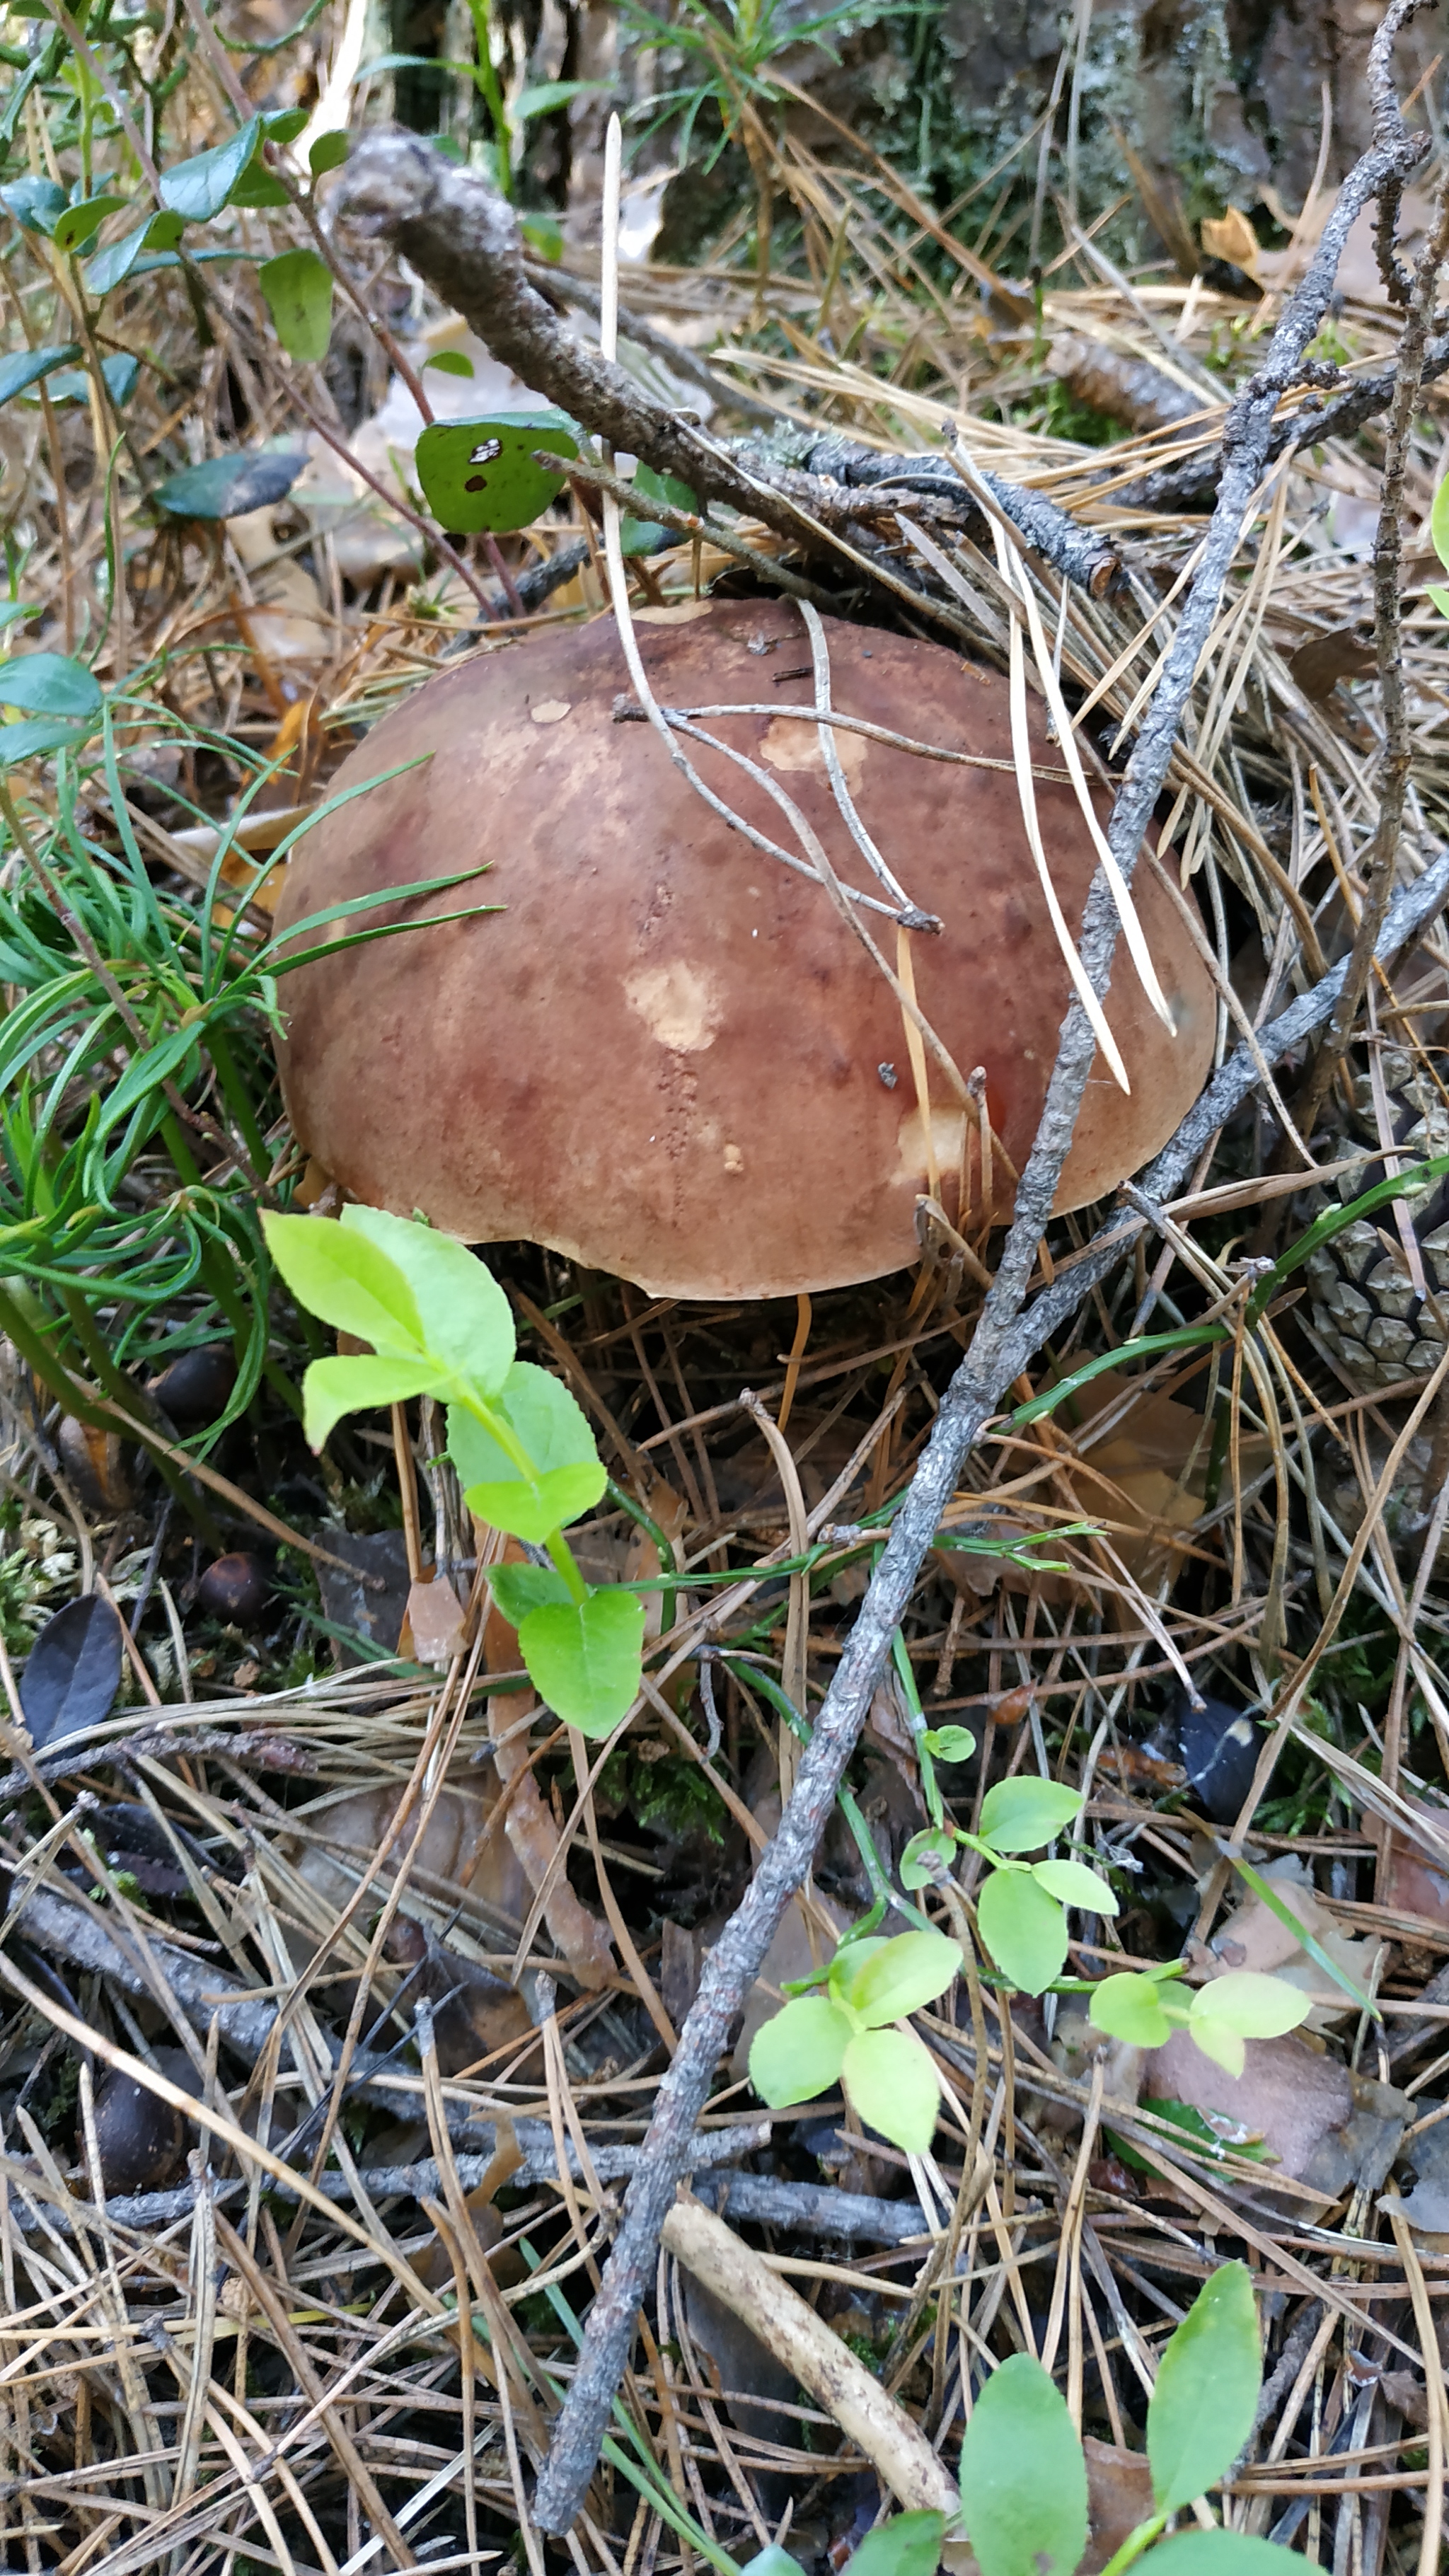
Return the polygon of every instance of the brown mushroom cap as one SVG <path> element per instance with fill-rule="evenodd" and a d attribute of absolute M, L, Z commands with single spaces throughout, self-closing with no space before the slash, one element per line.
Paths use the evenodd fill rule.
<path fill-rule="evenodd" d="M 615 720 L 615 699 L 633 700 L 610 618 L 484 654 L 428 682 L 370 732 L 333 781 L 335 790 L 431 755 L 330 816 L 299 844 L 276 918 L 281 931 L 335 903 L 485 861 L 490 872 L 465 889 L 366 914 L 366 926 L 489 902 L 497 912 L 383 939 L 301 967 L 282 981 L 284 1090 L 298 1140 L 358 1200 L 429 1220 L 467 1242 L 527 1238 L 664 1295 L 761 1297 L 867 1281 L 916 1258 L 915 1203 L 928 1184 L 924 1135 L 899 1003 L 821 885 L 754 847 L 696 796 L 649 725 Z M 991 1125 L 1018 1169 L 1032 1144 L 1071 990 L 1030 857 L 1013 774 L 1006 684 L 933 644 L 828 621 L 834 706 L 910 737 L 1005 765 L 960 768 L 837 729 L 839 755 L 859 813 L 912 900 L 944 926 L 910 940 L 919 1004 L 964 1076 L 984 1065 Z M 667 707 L 767 702 L 769 714 L 700 720 L 773 774 L 819 833 L 845 883 L 883 896 L 841 825 L 812 723 L 781 711 L 815 704 L 806 630 L 790 602 L 755 600 L 642 613 L 637 630 L 651 687 Z M 1168 1035 L 1121 950 L 1107 1008 L 1133 1084 L 1128 1099 L 1097 1058 L 1056 1205 L 1069 1210 L 1110 1191 L 1163 1144 L 1195 1098 L 1211 1059 L 1215 1003 L 1210 979 L 1172 902 L 1145 865 L 1134 880 L 1140 916 L 1178 1031 Z M 1067 922 L 1078 926 L 1094 864 L 1091 841 L 1039 715 L 1032 719 L 1041 831 Z M 734 762 L 689 745 L 715 792 L 774 842 L 796 846 L 780 810 Z M 968 1117 L 933 1064 L 929 1094 L 943 1198 L 954 1220 Z M 894 965 L 896 926 L 879 910 L 862 916 Z M 1012 1183 L 997 1164 L 996 1214 L 1009 1213 Z"/>

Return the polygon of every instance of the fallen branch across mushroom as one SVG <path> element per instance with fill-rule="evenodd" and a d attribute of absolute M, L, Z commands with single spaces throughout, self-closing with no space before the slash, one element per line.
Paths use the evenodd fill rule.
<path fill-rule="evenodd" d="M 953 1381 L 820 1710 L 776 1837 L 709 1960 L 675 2058 L 661 2085 L 647 2143 L 650 2151 L 627 2194 L 624 2218 L 588 2322 L 575 2379 L 536 2496 L 536 2518 L 544 2532 L 568 2531 L 591 2476 L 675 2188 L 680 2146 L 696 2125 L 731 2021 L 815 1852 L 918 1571 L 972 1445 L 1022 1365 L 1020 1316 L 1096 1047 L 1085 1011 L 1075 1001 L 1067 1017 L 1037 1137 L 1018 1190 L 1015 1215 L 974 1340 Z M 1268 455 L 1280 398 L 1302 378 L 1307 352 L 1325 313 L 1350 225 L 1365 203 L 1403 182 L 1422 156 L 1423 139 L 1410 136 L 1385 92 L 1394 41 L 1421 1 L 1395 0 L 1373 42 L 1381 79 L 1375 143 L 1346 182 L 1309 269 L 1276 328 L 1261 369 L 1231 408 L 1224 444 L 1224 470 L 1198 569 L 1122 783 L 1108 837 L 1129 880 Z M 1089 898 L 1082 939 L 1083 960 L 1099 995 L 1109 983 L 1117 931 L 1117 913 L 1100 872 Z"/>

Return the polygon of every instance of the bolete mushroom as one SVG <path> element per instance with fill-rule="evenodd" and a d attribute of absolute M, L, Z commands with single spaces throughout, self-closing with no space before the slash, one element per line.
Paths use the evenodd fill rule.
<path fill-rule="evenodd" d="M 942 761 L 838 725 L 833 734 L 849 796 L 912 906 L 940 925 L 907 933 L 917 1003 L 957 1074 L 919 1042 L 916 1074 L 902 1003 L 816 874 L 758 847 L 700 799 L 634 706 L 612 620 L 603 619 L 480 655 L 427 682 L 372 730 L 335 777 L 337 791 L 414 763 L 328 816 L 298 847 L 276 917 L 281 933 L 331 906 L 457 868 L 488 867 L 470 887 L 366 912 L 361 921 L 412 926 L 299 967 L 283 981 L 282 1084 L 298 1141 L 353 1196 L 473 1241 L 529 1239 L 666 1296 L 756 1298 L 865 1282 L 917 1258 L 917 1202 L 935 1180 L 948 1219 L 1005 1218 L 1037 1126 L 1071 989 L 1021 821 L 1005 683 L 935 644 L 827 620 L 833 705 L 852 718 L 958 756 Z M 893 970 L 901 905 L 851 844 L 820 750 L 808 637 L 790 602 L 751 600 L 640 612 L 638 634 L 650 687 L 670 710 L 748 705 L 764 712 L 700 715 L 700 729 L 754 761 L 806 816 Z M 1163 1026 L 1123 950 L 1106 1007 L 1132 1086 L 1127 1095 L 1098 1055 L 1056 1205 L 1064 1211 L 1096 1199 L 1140 1166 L 1172 1133 L 1206 1077 L 1214 1034 L 1213 986 L 1173 901 L 1145 864 L 1134 881 L 1141 921 L 1176 1028 Z M 1067 923 L 1079 924 L 1096 855 L 1059 752 L 1036 716 L 1031 740 L 1042 838 Z M 688 740 L 686 749 L 718 796 L 779 851 L 799 851 L 780 807 L 735 760 Z M 992 1209 L 982 1207 L 981 1128 L 970 1077 L 984 1067 Z M 420 928 L 471 903 L 498 909 Z"/>

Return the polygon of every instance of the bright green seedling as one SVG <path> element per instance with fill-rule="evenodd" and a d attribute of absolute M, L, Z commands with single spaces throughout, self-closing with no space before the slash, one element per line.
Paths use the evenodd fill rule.
<path fill-rule="evenodd" d="M 942 1994 L 961 1970 L 958 1944 L 929 1929 L 886 1939 L 869 1937 L 843 1942 L 828 1967 L 803 1984 L 825 1989 L 802 1994 L 799 1985 L 785 1988 L 794 1998 L 758 2030 L 750 2050 L 749 2071 L 754 2088 L 771 2107 L 783 2107 L 812 2098 L 841 2082 L 858 2118 L 906 2153 L 926 2153 L 935 2129 L 940 2093 L 930 2054 L 913 2032 L 895 2026 Z"/>
<path fill-rule="evenodd" d="M 1449 475 L 1438 486 L 1431 515 L 1430 535 L 1441 562 L 1449 571 Z M 1442 615 L 1449 618 L 1449 590 L 1441 585 L 1429 585 L 1428 596 Z"/>
<path fill-rule="evenodd" d="M 1103 2575 L 1120 2576 L 1150 2549 L 1151 2576 L 1280 2576 L 1281 2550 L 1272 2543 L 1219 2529 L 1192 2529 L 1162 2541 L 1168 2517 L 1192 2504 L 1228 2472 L 1251 2433 L 1261 2381 L 1260 2345 L 1250 2274 L 1236 2261 L 1213 2273 L 1162 2352 L 1147 2418 L 1147 2448 L 1155 2510 L 1127 2537 Z M 984 2576 L 1074 2576 L 1088 2541 L 1088 2489 L 1081 2445 L 1064 2400 L 1046 2370 L 1031 2356 L 1018 2353 L 992 2372 L 976 2401 L 962 2446 L 961 2491 L 966 2531 Z"/>
<path fill-rule="evenodd" d="M 1164 2045 L 1175 2028 L 1185 2028 L 1198 2048 L 1234 2078 L 1243 2075 L 1246 2039 L 1279 2036 L 1297 2027 L 1312 2009 L 1310 1997 L 1283 1979 L 1250 1970 L 1231 1971 L 1188 1993 L 1176 1987 L 1182 1963 L 1176 1961 L 1150 1973 L 1117 1973 L 1093 1987 L 1089 2017 L 1096 2030 L 1130 2045 L 1153 2050 Z"/>
<path fill-rule="evenodd" d="M 1126 2537 L 1102 2575 L 1121 2576 L 1147 2553 L 1150 2576 L 1286 2576 L 1281 2546 L 1217 2527 L 1187 2529 L 1164 2539 L 1165 2525 L 1226 2475 L 1251 2434 L 1261 2383 L 1260 2343 L 1250 2274 L 1235 2261 L 1214 2272 L 1164 2348 L 1148 2409 L 1147 2446 L 1154 2510 Z M 1089 2542 L 1089 2486 L 1082 2445 L 1065 2402 L 1048 2371 L 1030 2354 L 1015 2354 L 994 2369 L 979 2392 L 963 2439 L 960 2472 L 962 2523 L 983 2576 L 1075 2576 Z M 942 2513 L 910 2512 L 897 2515 L 868 2535 L 845 2576 L 933 2576 L 948 2534 Z M 752 2561 L 743 2576 L 799 2576 L 799 2564 L 777 2543 Z"/>
<path fill-rule="evenodd" d="M 588 1735 L 604 1736 L 626 1715 L 639 1691 L 644 1607 L 633 1591 L 586 1584 L 562 1531 L 600 1501 L 607 1479 L 583 1414 L 570 1392 L 544 1370 L 515 1358 L 515 1328 L 506 1298 L 483 1263 L 464 1246 L 424 1225 L 361 1206 L 348 1206 L 338 1223 L 307 1217 L 267 1215 L 263 1221 L 269 1250 L 283 1279 L 305 1310 L 370 1346 L 369 1354 L 315 1360 L 303 1382 L 305 1430 L 316 1450 L 346 1413 L 429 1395 L 447 1406 L 447 1446 L 471 1509 L 482 1521 L 545 1552 L 547 1563 L 495 1567 L 489 1578 L 497 1605 L 518 1630 L 524 1664 L 545 1702 L 561 1719 Z"/>
<path fill-rule="evenodd" d="M 913 1838 L 902 1855 L 900 1876 L 907 1890 L 934 1883 L 947 1873 L 958 1845 L 978 1852 L 991 1867 L 977 1897 L 977 1918 L 982 1940 L 993 1964 L 1013 1987 L 1036 1996 L 1060 1976 L 1067 1957 L 1068 1934 L 1064 1908 L 1069 1905 L 1099 1914 L 1116 1915 L 1118 1903 L 1107 1883 L 1083 1862 L 1062 1857 L 1029 1862 L 1016 1856 L 1051 1842 L 1081 1812 L 1081 1793 L 1055 1781 L 1024 1775 L 997 1783 L 983 1801 L 978 1832 L 973 1834 L 943 1819 Z M 975 1744 L 964 1729 L 928 1730 L 919 1741 L 937 1759 L 949 1762 L 966 1759 Z"/>
<path fill-rule="evenodd" d="M 573 422 L 556 409 L 515 410 L 475 421 L 431 423 L 416 443 L 416 470 L 425 498 L 436 520 L 448 533 L 506 533 L 532 524 L 559 494 L 566 462 L 577 458 L 580 452 Z M 554 453 L 561 459 L 556 476 L 534 461 L 535 450 Z"/>

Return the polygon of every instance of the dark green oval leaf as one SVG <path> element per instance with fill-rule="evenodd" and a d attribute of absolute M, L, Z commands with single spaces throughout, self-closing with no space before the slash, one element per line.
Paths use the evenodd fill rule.
<path fill-rule="evenodd" d="M 190 221 L 207 221 L 221 211 L 252 158 L 261 133 L 261 118 L 255 115 L 223 143 L 162 173 L 158 190 L 164 207 Z"/>
<path fill-rule="evenodd" d="M 103 704 L 103 694 L 92 673 L 72 657 L 40 651 L 11 656 L 0 662 L 0 702 L 32 714 L 72 719 L 94 718 Z"/>
<path fill-rule="evenodd" d="M 179 472 L 157 487 L 151 498 L 161 510 L 174 517 L 222 521 L 281 500 L 307 465 L 307 455 L 300 449 L 221 455 Z"/>
<path fill-rule="evenodd" d="M 123 1653 L 121 1622 L 113 1604 L 92 1593 L 67 1604 L 50 1618 L 39 1634 L 19 1681 L 19 1696 L 27 1727 L 36 1750 L 104 1720 L 111 1710 L 119 1683 Z"/>
<path fill-rule="evenodd" d="M 310 147 L 309 166 L 314 177 L 319 177 L 342 165 L 348 157 L 349 139 L 345 132 L 337 131 L 319 136 Z"/>
<path fill-rule="evenodd" d="M 0 404 L 5 403 L 54 371 L 74 360 L 80 353 L 77 344 L 50 344 L 33 349 L 16 351 L 0 360 Z"/>

